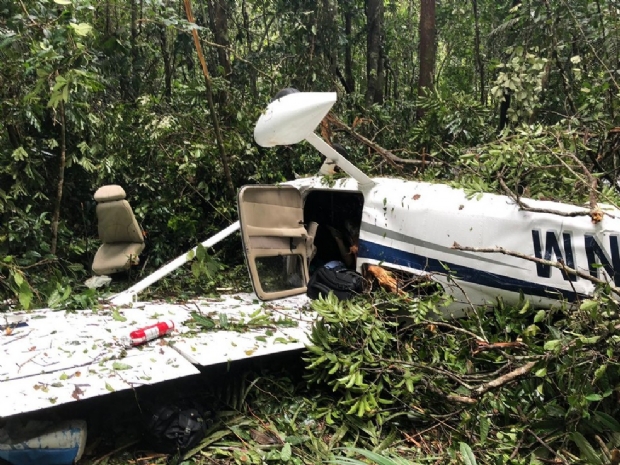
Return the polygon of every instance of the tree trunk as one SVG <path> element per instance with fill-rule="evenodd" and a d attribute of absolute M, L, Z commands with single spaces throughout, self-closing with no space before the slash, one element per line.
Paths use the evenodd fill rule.
<path fill-rule="evenodd" d="M 345 26 L 345 35 L 346 39 L 345 50 L 345 64 L 344 62 L 345 69 L 344 78 L 346 83 L 345 87 L 347 88 L 349 93 L 355 92 L 355 79 L 353 73 L 352 48 L 352 13 L 350 5 L 348 3 L 344 12 Z"/>
<path fill-rule="evenodd" d="M 322 0 L 321 26 L 318 31 L 320 35 L 323 54 L 329 65 L 330 76 L 338 76 L 338 42 L 337 5 L 334 0 Z"/>
<path fill-rule="evenodd" d="M 222 163 L 226 182 L 231 198 L 235 197 L 235 190 L 229 166 L 228 157 L 225 150 L 219 124 L 218 118 L 213 100 L 213 94 L 211 80 L 203 53 L 201 43 L 196 28 L 193 28 L 191 32 L 202 69 L 205 80 L 206 89 L 208 104 L 216 138 L 218 148 L 220 155 L 220 159 Z M 189 23 L 195 23 L 191 7 L 190 0 L 184 0 L 184 5 L 187 17 Z"/>
<path fill-rule="evenodd" d="M 173 70 L 171 53 L 169 49 L 168 40 L 168 34 L 166 26 L 162 24 L 159 27 L 160 44 L 162 56 L 164 64 L 164 80 L 165 84 L 164 91 L 164 95 L 165 99 L 169 101 L 171 97 L 172 91 Z"/>
<path fill-rule="evenodd" d="M 214 35 L 215 41 L 221 47 L 217 47 L 218 62 L 222 72 L 217 74 L 223 75 L 226 79 L 230 79 L 232 72 L 228 49 L 230 45 L 228 25 L 228 6 L 225 0 L 210 0 L 208 5 L 210 20 L 210 24 Z"/>
<path fill-rule="evenodd" d="M 105 36 L 108 37 L 111 35 L 110 15 L 111 15 L 110 6 L 110 0 L 106 0 L 105 5 Z"/>
<path fill-rule="evenodd" d="M 382 52 L 383 29 L 384 23 L 384 7 L 383 0 L 367 0 L 366 4 L 367 26 L 367 76 L 366 105 L 369 106 L 375 103 L 383 103 L 383 77 Z"/>
<path fill-rule="evenodd" d="M 249 15 L 247 9 L 246 0 L 242 0 L 241 6 L 241 10 L 243 22 L 243 26 L 245 34 L 245 39 L 247 48 L 246 55 L 248 57 L 252 57 L 252 38 L 250 26 L 250 22 Z M 258 98 L 257 79 L 257 75 L 256 71 L 254 67 L 250 66 L 248 71 L 249 75 L 250 87 L 253 98 Z"/>
<path fill-rule="evenodd" d="M 131 0 L 131 38 L 130 42 L 131 50 L 131 68 L 132 97 L 135 99 L 139 96 L 139 77 L 137 67 L 138 69 L 138 48 L 137 44 L 138 32 L 137 24 L 138 20 L 138 0 Z"/>
<path fill-rule="evenodd" d="M 504 95 L 504 99 L 500 105 L 499 119 L 498 132 L 501 132 L 506 126 L 508 122 L 508 111 L 510 107 L 511 99 L 511 92 L 505 89 L 503 93 Z M 514 27 L 509 27 L 507 34 L 507 45 L 513 45 L 515 39 L 514 36 Z M 516 8 L 521 2 L 521 0 L 512 0 L 512 9 Z"/>
<path fill-rule="evenodd" d="M 64 103 L 61 99 L 59 106 L 60 119 L 61 127 L 60 154 L 59 172 L 57 188 L 57 194 L 52 221 L 52 229 L 51 254 L 55 255 L 57 250 L 58 229 L 59 225 L 60 211 L 61 201 L 63 193 L 64 177 L 66 162 L 66 124 Z"/>
<path fill-rule="evenodd" d="M 480 101 L 483 106 L 486 103 L 484 69 L 484 65 L 481 52 L 480 27 L 479 23 L 478 0 L 472 0 L 474 19 L 475 34 L 474 39 L 474 50 L 479 78 Z"/>
<path fill-rule="evenodd" d="M 419 34 L 420 38 L 419 49 L 419 65 L 418 96 L 426 95 L 433 85 L 433 76 L 436 58 L 435 37 L 436 33 L 435 0 L 421 0 L 421 5 L 419 27 Z M 424 112 L 421 108 L 418 108 L 417 113 L 418 118 L 422 117 Z"/>
<path fill-rule="evenodd" d="M 346 87 L 351 93 L 355 91 L 355 80 L 353 72 L 352 49 L 352 13 L 350 4 L 348 2 L 344 11 L 345 29 L 346 44 L 345 45 L 345 59 L 344 68 L 345 66 L 344 78 L 346 83 Z"/>

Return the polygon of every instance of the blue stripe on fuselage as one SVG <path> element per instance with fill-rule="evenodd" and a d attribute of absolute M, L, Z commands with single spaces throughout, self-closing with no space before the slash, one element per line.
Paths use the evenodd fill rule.
<path fill-rule="evenodd" d="M 572 302 L 579 296 L 574 292 L 495 274 L 481 270 L 439 260 L 381 245 L 370 241 L 359 240 L 358 258 L 366 258 L 384 262 L 388 265 L 393 264 L 432 273 L 451 274 L 454 278 L 465 282 L 518 293 L 522 292 L 526 295 L 558 299 L 560 295 L 565 299 Z"/>

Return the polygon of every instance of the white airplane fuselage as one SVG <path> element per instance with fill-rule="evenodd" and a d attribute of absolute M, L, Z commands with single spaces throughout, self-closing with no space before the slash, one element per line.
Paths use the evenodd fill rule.
<path fill-rule="evenodd" d="M 458 311 L 470 306 L 493 304 L 501 297 L 508 304 L 518 304 L 522 294 L 536 307 L 550 307 L 560 301 L 571 302 L 593 293 L 595 286 L 591 281 L 565 273 L 556 268 L 505 254 L 468 252 L 455 249 L 454 245 L 479 248 L 499 247 L 533 257 L 562 262 L 567 266 L 613 284 L 620 283 L 620 211 L 606 205 L 600 207 L 607 213 L 601 222 L 594 224 L 589 215 L 570 217 L 521 210 L 508 196 L 485 194 L 468 197 L 464 191 L 447 185 L 387 178 L 373 178 L 374 185 L 361 189 L 356 180 L 349 178 L 339 180 L 329 186 L 323 177 L 311 177 L 285 183 L 299 188 L 304 198 L 315 189 L 362 193 L 364 201 L 360 230 L 356 268 L 361 271 L 365 264 L 376 264 L 418 275 L 431 277 L 456 299 L 449 309 Z M 562 203 L 524 199 L 530 207 L 565 213 L 579 211 L 587 213 L 586 209 Z"/>

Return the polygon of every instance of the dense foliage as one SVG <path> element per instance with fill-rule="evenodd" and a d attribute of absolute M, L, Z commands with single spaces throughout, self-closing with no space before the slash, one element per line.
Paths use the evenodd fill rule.
<path fill-rule="evenodd" d="M 129 281 L 181 253 L 237 217 L 232 185 L 278 182 L 318 171 L 321 160 L 304 145 L 267 150 L 252 143 L 253 124 L 269 99 L 282 87 L 293 86 L 306 91 L 339 91 L 339 103 L 333 108 L 343 124 L 323 128 L 325 134 L 348 148 L 352 160 L 369 173 L 453 183 L 474 194 L 484 191 L 578 203 L 620 203 L 618 192 L 620 15 L 615 2 L 599 0 L 415 0 L 395 1 L 371 0 L 199 0 L 0 0 L 0 309 L 42 307 L 77 309 L 96 305 L 97 291 L 83 290 L 98 243 L 93 192 L 104 183 L 123 186 L 148 239 L 144 258 Z M 560 311 L 542 314 L 498 305 L 490 317 L 431 324 L 424 316 L 441 296 L 415 302 L 370 301 L 345 308 L 333 302 L 316 304 L 324 319 L 316 326 L 307 375 L 320 389 L 300 392 L 288 385 L 287 408 L 311 398 L 308 416 L 322 411 L 321 430 L 285 433 L 305 440 L 312 448 L 283 447 L 275 459 L 290 460 L 291 448 L 307 463 L 330 458 L 329 448 L 346 445 L 377 449 L 415 447 L 414 457 L 488 463 L 530 463 L 530 453 L 542 448 L 540 461 L 606 463 L 604 444 L 613 454 L 619 431 L 615 403 L 617 377 L 616 304 L 603 293 L 593 301 L 583 302 L 577 315 Z M 215 252 L 203 250 L 183 281 L 165 280 L 158 290 L 168 293 L 212 292 L 225 278 L 237 289 L 244 271 L 235 241 Z M 523 366 L 529 367 L 523 378 L 491 390 L 491 379 Z M 471 345 L 519 341 L 519 349 L 487 350 Z M 413 316 L 413 324 L 403 328 L 391 312 L 395 309 Z M 195 32 L 204 53 L 204 69 L 192 37 Z M 404 428 L 414 423 L 425 439 Z M 389 149 L 389 154 L 372 149 L 373 144 Z M 188 6 L 196 21 L 188 21 Z"/>

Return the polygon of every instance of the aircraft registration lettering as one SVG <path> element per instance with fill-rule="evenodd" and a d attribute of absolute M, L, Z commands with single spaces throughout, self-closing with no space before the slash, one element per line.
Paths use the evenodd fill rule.
<path fill-rule="evenodd" d="M 617 235 L 609 235 L 609 253 L 594 235 L 584 234 L 584 245 L 589 273 L 592 277 L 599 278 L 599 268 L 603 268 L 610 278 L 612 277 L 616 286 L 620 286 L 620 244 Z M 542 239 L 543 233 L 538 230 L 532 230 L 532 238 L 535 258 L 564 262 L 568 268 L 577 269 L 575 261 L 572 234 L 568 232 L 562 233 L 560 241 L 559 234 L 552 230 L 544 232 L 544 244 Z M 536 263 L 537 275 L 543 278 L 551 278 L 552 266 Z M 578 276 L 562 272 L 564 280 L 576 281 Z"/>

